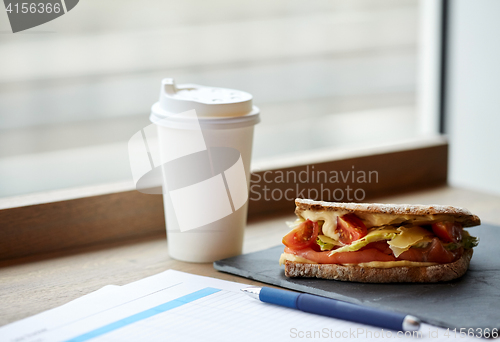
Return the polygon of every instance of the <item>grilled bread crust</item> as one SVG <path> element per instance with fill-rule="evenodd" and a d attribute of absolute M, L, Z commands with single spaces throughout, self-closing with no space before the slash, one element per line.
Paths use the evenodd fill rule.
<path fill-rule="evenodd" d="M 296 207 L 295 213 L 299 216 L 302 211 L 310 210 L 315 211 L 345 211 L 355 213 L 368 213 L 379 214 L 402 215 L 449 215 L 455 220 L 461 222 L 464 227 L 470 227 L 480 225 L 480 220 L 478 216 L 474 215 L 466 209 L 452 206 L 434 205 L 391 204 L 367 203 L 351 203 L 331 202 L 315 201 L 307 199 L 301 199 L 297 198 L 295 201 Z"/>

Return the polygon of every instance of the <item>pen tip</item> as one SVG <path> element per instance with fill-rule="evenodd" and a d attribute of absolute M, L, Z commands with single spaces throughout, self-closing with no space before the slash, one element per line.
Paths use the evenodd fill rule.
<path fill-rule="evenodd" d="M 242 292 L 256 299 L 259 299 L 259 296 L 261 288 L 259 287 L 246 287 L 248 288 L 244 288 L 240 289 Z"/>
<path fill-rule="evenodd" d="M 403 321 L 402 327 L 404 331 L 418 331 L 420 328 L 421 321 L 416 317 L 410 315 L 406 315 Z"/>

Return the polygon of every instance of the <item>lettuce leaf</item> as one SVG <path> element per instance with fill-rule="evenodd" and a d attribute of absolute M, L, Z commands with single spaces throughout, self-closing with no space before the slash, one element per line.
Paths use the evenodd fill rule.
<path fill-rule="evenodd" d="M 464 234 L 464 235 L 461 242 L 455 243 L 450 243 L 444 244 L 444 246 L 447 250 L 452 251 L 453 251 L 461 247 L 465 249 L 471 249 L 477 246 L 480 240 L 476 237 L 471 236 L 468 234 Z"/>
<path fill-rule="evenodd" d="M 327 251 L 332 250 L 334 246 L 341 245 L 339 241 L 334 240 L 327 236 L 323 235 L 319 235 L 316 241 L 319 246 L 320 246 L 322 252 L 323 251 Z"/>
<path fill-rule="evenodd" d="M 332 251 L 329 255 L 340 252 L 345 252 L 356 251 L 367 245 L 372 242 L 380 241 L 385 240 L 391 240 L 397 236 L 398 232 L 395 228 L 389 227 L 382 227 L 369 231 L 367 235 L 360 239 L 352 242 L 352 243 L 339 248 Z"/>

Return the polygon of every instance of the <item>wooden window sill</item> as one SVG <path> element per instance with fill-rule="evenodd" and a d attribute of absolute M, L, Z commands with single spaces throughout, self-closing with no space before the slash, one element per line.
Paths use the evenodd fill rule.
<path fill-rule="evenodd" d="M 165 226 L 162 196 L 141 194 L 129 182 L 68 190 L 53 191 L 46 193 L 0 199 L 0 235 L 0 260 L 10 259 L 120 241 L 141 239 L 150 236 L 165 236 Z M 446 184 L 448 144 L 443 137 L 435 137 L 357 149 L 341 150 L 325 150 L 290 156 L 265 162 L 254 166 L 251 189 L 261 191 L 262 198 L 258 201 L 255 192 L 251 192 L 249 204 L 249 218 L 284 211 L 290 213 L 295 197 L 312 197 L 301 190 L 316 189 L 319 195 L 316 199 L 333 200 L 320 195 L 322 185 L 317 182 L 296 182 L 291 178 L 286 182 L 269 181 L 266 177 L 279 172 L 299 174 L 314 171 L 345 173 L 355 170 L 376 171 L 377 179 L 369 183 L 355 184 L 349 176 L 339 184 L 325 184 L 337 188 L 362 186 L 365 201 L 378 197 Z M 269 197 L 273 190 L 283 193 L 288 189 L 287 198 Z M 269 190 L 266 197 L 264 191 L 266 186 Z M 343 201 L 349 201 L 347 194 Z"/>
<path fill-rule="evenodd" d="M 255 285 L 257 283 L 250 280 L 215 271 L 211 263 L 201 264 L 187 263 L 171 259 L 168 254 L 164 233 L 158 233 L 145 237 L 141 237 L 134 240 L 122 241 L 62 251 L 58 251 L 15 259 L 0 261 L 0 302 L 10 309 L 0 312 L 0 326 L 63 304 L 109 284 L 122 285 L 170 269 Z M 500 214 L 497 210 L 500 205 L 500 197 L 446 186 L 441 186 L 420 191 L 376 198 L 372 200 L 387 203 L 432 203 L 451 204 L 466 207 L 479 216 L 486 222 L 500 225 Z M 249 220 L 245 233 L 244 248 L 245 253 L 261 250 L 280 244 L 281 238 L 289 229 L 284 222 L 294 217 L 292 207 L 286 213 L 254 217 Z"/>

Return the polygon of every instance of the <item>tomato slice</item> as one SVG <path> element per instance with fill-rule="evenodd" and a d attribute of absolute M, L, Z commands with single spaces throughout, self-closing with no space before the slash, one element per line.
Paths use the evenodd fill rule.
<path fill-rule="evenodd" d="M 350 264 L 365 263 L 375 261 L 400 261 L 404 260 L 418 262 L 433 262 L 442 264 L 454 262 L 462 255 L 464 249 L 458 249 L 454 251 L 449 251 L 445 249 L 442 242 L 435 237 L 428 247 L 424 248 L 411 248 L 407 251 L 403 252 L 398 258 L 395 258 L 388 246 L 386 241 L 382 241 L 371 243 L 358 251 L 333 253 L 333 255 L 329 255 L 331 251 L 316 251 L 310 247 L 298 250 L 293 248 L 285 247 L 285 252 L 299 256 L 320 264 Z"/>
<path fill-rule="evenodd" d="M 455 261 L 459 259 L 463 253 L 463 248 L 460 248 L 454 251 L 450 251 L 445 249 L 443 243 L 438 239 L 436 237 L 428 248 L 427 257 L 427 261 L 439 263 L 443 264 L 446 263 L 450 263 Z"/>
<path fill-rule="evenodd" d="M 445 249 L 443 244 L 438 238 L 434 238 L 428 247 L 424 248 L 411 248 L 398 256 L 398 260 L 404 260 L 420 262 L 433 262 L 443 264 L 452 262 L 458 259 L 463 253 L 463 249 L 458 249 L 454 251 L 449 251 Z"/>
<path fill-rule="evenodd" d="M 367 229 L 365 225 L 358 217 L 351 213 L 352 214 L 346 214 L 341 217 L 337 217 L 337 230 L 340 234 L 339 241 L 345 245 L 351 244 L 352 242 L 357 240 L 367 235 Z"/>
<path fill-rule="evenodd" d="M 384 253 L 384 254 L 393 255 L 393 251 L 390 248 L 387 242 L 388 241 L 378 241 L 370 243 L 361 249 L 361 250 L 366 249 L 374 248 Z"/>
<path fill-rule="evenodd" d="M 288 247 L 284 249 L 286 253 L 297 255 L 320 264 L 348 264 L 352 263 L 354 264 L 375 261 L 396 261 L 396 258 L 392 255 L 386 254 L 374 248 L 365 249 L 352 252 L 341 252 L 330 255 L 330 251 L 326 251 L 320 252 L 316 251 L 311 248 L 307 248 L 299 250 L 295 250 Z"/>
<path fill-rule="evenodd" d="M 462 225 L 457 222 L 446 221 L 432 224 L 432 230 L 437 237 L 425 248 L 411 248 L 395 258 L 386 241 L 380 241 L 371 243 L 357 251 L 335 253 L 330 256 L 330 251 L 319 251 L 316 241 L 319 233 L 318 223 L 310 220 L 306 220 L 286 235 L 282 240 L 285 246 L 285 252 L 296 255 L 321 264 L 349 264 L 364 263 L 374 261 L 394 261 L 403 260 L 421 262 L 451 263 L 459 258 L 463 253 L 463 247 L 451 252 L 442 245 L 448 242 L 459 242 L 462 238 Z M 340 235 L 339 241 L 345 244 L 349 244 L 367 235 L 367 229 L 363 222 L 353 214 L 348 214 L 337 218 L 337 229 Z"/>
<path fill-rule="evenodd" d="M 462 224 L 458 222 L 444 221 L 445 222 L 440 222 L 432 224 L 432 229 L 435 235 L 439 237 L 443 242 L 460 242 L 462 239 Z"/>
<path fill-rule="evenodd" d="M 308 219 L 295 228 L 286 235 L 284 236 L 282 241 L 285 246 L 298 250 L 306 248 L 316 244 L 316 240 L 318 236 L 319 232 L 319 227 L 317 222 L 314 222 Z"/>

